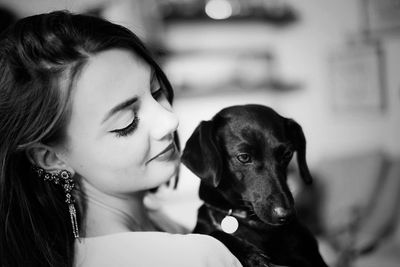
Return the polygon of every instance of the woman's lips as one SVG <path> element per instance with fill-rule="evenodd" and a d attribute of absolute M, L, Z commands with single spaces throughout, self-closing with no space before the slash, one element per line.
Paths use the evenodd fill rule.
<path fill-rule="evenodd" d="M 167 161 L 175 157 L 176 153 L 176 147 L 174 142 L 169 145 L 163 150 L 155 156 L 148 161 L 149 162 L 154 160 Z"/>

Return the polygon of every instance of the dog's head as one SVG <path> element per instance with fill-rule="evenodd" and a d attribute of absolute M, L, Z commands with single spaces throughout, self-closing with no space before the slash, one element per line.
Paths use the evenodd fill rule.
<path fill-rule="evenodd" d="M 311 183 L 312 179 L 306 161 L 306 141 L 301 127 L 293 120 L 282 117 L 269 107 L 258 105 L 247 105 L 243 106 L 234 106 L 223 109 L 209 121 L 202 121 L 195 130 L 187 142 L 182 157 L 182 162 L 207 185 L 217 189 L 222 196 L 235 208 L 246 208 L 264 222 L 271 225 L 280 225 L 286 223 L 294 214 L 294 201 L 286 182 L 286 171 L 294 152 L 297 152 L 297 159 L 302 179 L 307 183 Z"/>

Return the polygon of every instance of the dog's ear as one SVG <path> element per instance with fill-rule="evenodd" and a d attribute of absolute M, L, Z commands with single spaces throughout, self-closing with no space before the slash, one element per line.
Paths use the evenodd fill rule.
<path fill-rule="evenodd" d="M 286 130 L 290 140 L 296 151 L 297 157 L 297 161 L 301 176 L 303 180 L 306 184 L 310 184 L 312 181 L 312 177 L 309 170 L 306 160 L 306 140 L 301 126 L 295 121 L 291 119 L 286 119 Z"/>
<path fill-rule="evenodd" d="M 221 179 L 222 161 L 219 149 L 216 140 L 214 127 L 212 121 L 202 121 L 194 131 L 186 143 L 182 157 L 182 163 L 186 166 L 195 174 L 208 184 L 214 187 L 217 187 Z"/>

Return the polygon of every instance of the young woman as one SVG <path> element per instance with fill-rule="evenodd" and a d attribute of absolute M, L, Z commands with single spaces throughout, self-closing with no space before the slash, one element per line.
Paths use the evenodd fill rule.
<path fill-rule="evenodd" d="M 210 237 L 192 234 L 176 234 L 176 227 L 165 219 L 150 215 L 143 202 L 146 193 L 176 177 L 179 163 L 179 153 L 176 141 L 177 118 L 171 108 L 173 93 L 167 78 L 138 38 L 127 29 L 98 18 L 58 11 L 22 19 L 1 35 L 0 43 L 0 266 L 241 266 L 236 258 L 218 241 Z"/>

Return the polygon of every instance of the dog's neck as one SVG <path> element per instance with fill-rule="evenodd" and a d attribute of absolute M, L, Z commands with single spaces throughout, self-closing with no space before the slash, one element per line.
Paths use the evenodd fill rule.
<path fill-rule="evenodd" d="M 238 209 L 230 209 L 228 210 L 222 209 L 218 207 L 205 202 L 205 205 L 210 209 L 225 216 L 230 216 L 234 217 L 238 219 L 242 219 L 244 220 L 248 219 L 248 215 L 247 211 Z"/>
<path fill-rule="evenodd" d="M 226 210 L 228 211 L 233 208 L 233 204 L 229 201 L 215 188 L 204 183 L 201 183 L 200 186 L 199 191 L 199 195 L 200 199 L 211 206 L 216 207 L 222 210 Z"/>
<path fill-rule="evenodd" d="M 216 217 L 220 218 L 221 217 L 230 216 L 235 217 L 238 221 L 240 225 L 244 225 L 248 227 L 260 229 L 264 229 L 268 227 L 266 224 L 259 220 L 250 218 L 248 210 L 235 208 L 233 204 L 228 201 L 217 189 L 208 185 L 201 183 L 200 186 L 199 193 L 200 199 L 204 200 L 204 204 L 209 210 L 209 215 L 214 225 L 220 227 L 221 222 L 216 219 Z"/>

